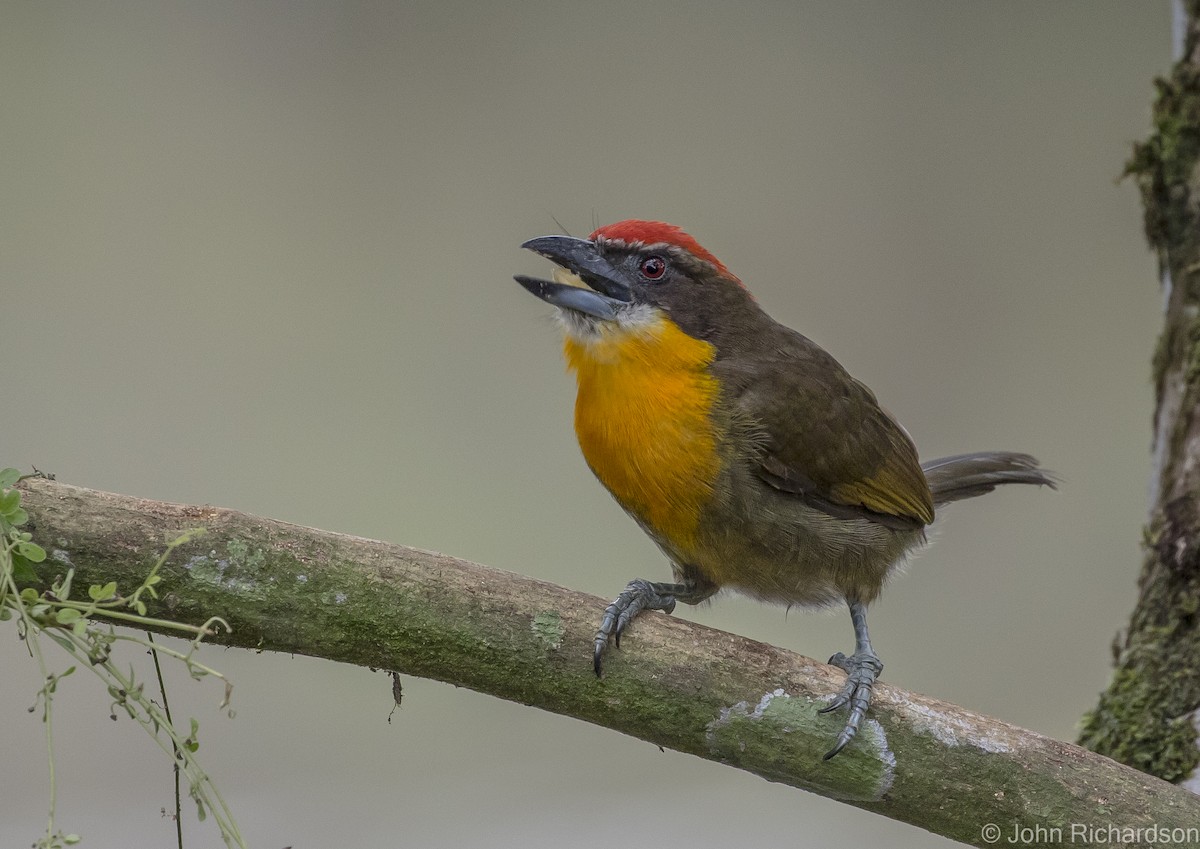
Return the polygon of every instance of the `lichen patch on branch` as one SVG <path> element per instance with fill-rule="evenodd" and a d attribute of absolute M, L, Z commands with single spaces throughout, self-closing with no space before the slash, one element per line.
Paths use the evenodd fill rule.
<path fill-rule="evenodd" d="M 766 778 L 796 784 L 795 777 L 781 778 L 790 771 L 782 767 L 785 762 L 822 762 L 831 728 L 837 725 L 837 720 L 820 713 L 822 700 L 794 697 L 779 687 L 762 695 L 752 709 L 749 699 L 720 709 L 717 717 L 707 726 L 706 737 L 711 753 L 717 758 L 748 768 Z M 819 781 L 806 788 L 838 799 L 863 802 L 879 800 L 892 788 L 895 777 L 896 759 L 888 744 L 886 733 L 878 721 L 869 718 L 863 723 L 859 741 L 836 761 L 825 762 Z M 769 766 L 775 762 L 782 764 L 778 776 Z"/>

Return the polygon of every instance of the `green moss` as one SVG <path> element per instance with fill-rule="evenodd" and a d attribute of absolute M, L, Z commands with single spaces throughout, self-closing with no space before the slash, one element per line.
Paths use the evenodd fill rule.
<path fill-rule="evenodd" d="M 1196 238 L 1191 228 L 1195 217 L 1190 195 L 1189 181 L 1200 156 L 1200 71 L 1186 63 L 1178 63 L 1170 78 L 1158 78 L 1155 83 L 1158 93 L 1153 110 L 1155 132 L 1146 140 L 1136 144 L 1123 172 L 1134 177 L 1143 195 L 1146 236 L 1151 245 L 1163 253 L 1184 241 Z"/>
<path fill-rule="evenodd" d="M 183 568 L 187 570 L 187 574 L 194 580 L 207 584 L 218 585 L 222 581 L 223 567 L 220 562 L 206 555 L 196 555 L 186 561 Z"/>
<path fill-rule="evenodd" d="M 1152 359 L 1152 374 L 1159 399 L 1161 402 L 1164 380 L 1175 364 L 1181 364 L 1184 377 L 1189 384 L 1196 384 L 1200 379 L 1200 317 L 1189 321 L 1168 323 L 1160 334 Z"/>
<path fill-rule="evenodd" d="M 531 624 L 532 632 L 549 648 L 555 650 L 561 647 L 565 628 L 561 616 L 555 611 L 540 611 L 534 615 Z"/>
<path fill-rule="evenodd" d="M 253 549 L 242 539 L 236 538 L 230 540 L 226 546 L 229 562 L 244 571 L 254 572 L 262 568 L 265 555 L 261 549 Z"/>
<path fill-rule="evenodd" d="M 1178 782 L 1189 776 L 1200 763 L 1200 752 L 1196 745 L 1197 731 L 1190 719 L 1190 714 L 1179 716 L 1166 716 L 1162 706 L 1161 680 L 1147 681 L 1144 671 L 1123 667 L 1116 672 L 1108 690 L 1102 697 L 1099 707 L 1085 715 L 1079 741 L 1081 745 L 1145 772 L 1172 782 Z"/>
<path fill-rule="evenodd" d="M 1189 776 L 1200 764 L 1199 734 L 1191 718 L 1200 707 L 1200 680 L 1195 673 L 1195 660 L 1200 654 L 1200 626 L 1196 619 L 1200 606 L 1200 542 L 1191 528 L 1192 506 L 1181 498 L 1168 511 L 1168 516 L 1156 516 L 1147 532 L 1148 550 L 1140 582 L 1142 593 L 1112 679 L 1096 708 L 1084 716 L 1079 739 L 1081 745 L 1167 781 L 1178 782 Z"/>

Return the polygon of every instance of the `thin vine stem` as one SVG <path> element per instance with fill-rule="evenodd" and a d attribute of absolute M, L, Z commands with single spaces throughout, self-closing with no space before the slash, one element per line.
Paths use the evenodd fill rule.
<path fill-rule="evenodd" d="M 52 695 L 50 688 L 51 675 L 45 662 L 37 636 L 42 631 L 29 615 L 26 605 L 17 604 L 26 647 L 38 665 L 42 680 L 43 687 L 39 694 L 43 704 L 43 720 L 47 752 L 48 770 L 48 807 L 47 828 L 44 843 L 47 847 L 53 843 L 55 831 L 57 792 L 53 738 L 52 709 Z M 15 598 L 19 598 L 19 593 L 10 569 L 6 567 L 3 571 L 3 583 L 6 596 L 10 594 Z M 15 545 L 10 542 L 4 546 L 4 561 L 6 565 L 12 563 L 12 555 Z"/>
<path fill-rule="evenodd" d="M 180 777 L 181 772 L 180 763 L 180 751 L 173 741 L 172 745 L 174 758 L 173 768 L 174 788 L 174 815 L 178 849 L 183 849 L 183 842 L 181 808 Z M 151 631 L 146 631 L 147 639 L 151 646 L 150 652 L 154 666 L 165 715 L 168 723 L 173 726 L 173 718 L 171 713 L 157 648 Z"/>

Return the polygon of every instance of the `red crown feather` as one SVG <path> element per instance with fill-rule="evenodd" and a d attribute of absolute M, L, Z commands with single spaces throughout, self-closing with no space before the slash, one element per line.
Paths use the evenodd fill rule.
<path fill-rule="evenodd" d="M 628 243 L 637 242 L 648 244 L 664 243 L 683 249 L 694 256 L 711 264 L 724 274 L 729 275 L 728 269 L 714 255 L 704 248 L 691 236 L 678 227 L 664 222 L 630 219 L 603 226 L 594 231 L 588 239 L 593 240 L 600 238 Z"/>

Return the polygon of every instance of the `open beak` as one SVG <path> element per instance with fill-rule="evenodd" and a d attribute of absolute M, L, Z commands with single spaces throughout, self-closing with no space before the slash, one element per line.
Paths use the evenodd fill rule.
<path fill-rule="evenodd" d="M 556 273 L 554 282 L 517 274 L 514 279 L 533 294 L 553 305 L 602 319 L 615 319 L 618 306 L 632 301 L 631 287 L 622 280 L 619 271 L 599 253 L 591 241 L 567 236 L 553 235 L 536 238 L 525 242 L 522 247 L 533 251 L 551 260 L 567 273 Z"/>

